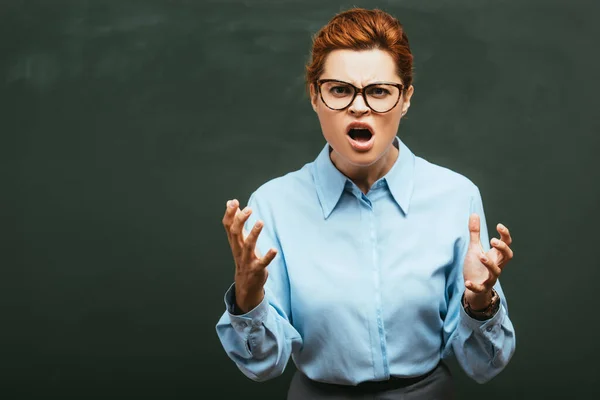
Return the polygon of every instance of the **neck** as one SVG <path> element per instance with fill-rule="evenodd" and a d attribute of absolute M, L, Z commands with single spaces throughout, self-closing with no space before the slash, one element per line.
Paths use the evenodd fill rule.
<path fill-rule="evenodd" d="M 393 166 L 399 155 L 399 150 L 391 143 L 388 148 L 376 162 L 368 166 L 359 166 L 349 163 L 341 158 L 337 152 L 331 150 L 330 158 L 335 167 L 357 185 L 363 193 L 367 194 L 373 184 L 387 173 Z"/>

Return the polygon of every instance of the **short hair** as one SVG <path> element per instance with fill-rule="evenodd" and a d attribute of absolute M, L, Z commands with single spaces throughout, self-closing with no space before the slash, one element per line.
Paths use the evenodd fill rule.
<path fill-rule="evenodd" d="M 402 25 L 397 19 L 382 10 L 376 9 L 370 10 L 362 8 L 353 8 L 336 15 L 313 36 L 313 40 L 310 60 L 306 66 L 306 79 L 307 89 L 317 81 L 323 72 L 326 59 L 329 53 L 336 49 L 364 50 L 379 49 L 387 52 L 393 59 L 396 65 L 398 74 L 402 81 L 405 90 L 412 84 L 413 76 L 413 58 L 407 37 Z"/>

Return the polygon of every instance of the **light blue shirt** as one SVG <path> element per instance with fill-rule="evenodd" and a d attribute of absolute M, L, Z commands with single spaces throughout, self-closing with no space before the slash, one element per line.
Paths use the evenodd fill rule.
<path fill-rule="evenodd" d="M 498 281 L 495 287 L 501 298 L 501 308 L 491 319 L 481 322 L 468 316 L 461 305 L 464 283 L 462 267 L 469 241 L 468 219 L 472 212 L 478 213 L 481 221 L 481 242 L 485 251 L 489 250 L 489 239 L 480 193 L 477 187 L 464 176 L 415 156 L 400 139 L 395 139 L 400 155 L 391 170 L 374 184 L 366 195 L 332 164 L 327 143 L 315 161 L 296 171 L 269 181 L 252 193 L 248 204 L 254 210 L 245 227 L 248 232 L 259 218 L 265 223 L 256 247 L 262 255 L 273 247 L 279 252 L 269 267 L 263 303 L 244 315 L 234 315 L 235 289 L 233 284 L 225 295 L 226 310 L 215 327 L 225 352 L 246 376 L 259 382 L 281 375 L 291 355 L 297 367 L 311 379 L 324 382 L 353 385 L 363 381 L 387 379 L 391 376 L 409 377 L 425 374 L 445 358 L 454 355 L 465 372 L 477 382 L 487 382 L 506 366 L 515 350 L 515 332 L 508 315 L 506 299 Z"/>

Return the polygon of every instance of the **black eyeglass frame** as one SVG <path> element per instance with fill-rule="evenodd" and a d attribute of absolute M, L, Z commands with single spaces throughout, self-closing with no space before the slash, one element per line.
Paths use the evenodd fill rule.
<path fill-rule="evenodd" d="M 375 82 L 368 85 L 362 88 L 359 88 L 352 84 L 351 83 L 335 79 L 320 79 L 316 81 L 316 83 L 318 89 L 319 95 L 325 106 L 332 110 L 339 111 L 344 110 L 350 106 L 355 100 L 357 95 L 361 94 L 366 105 L 374 112 L 380 114 L 386 113 L 394 109 L 399 102 L 401 97 L 402 97 L 404 86 L 405 85 L 393 82 Z M 363 95 L 365 91 L 374 86 L 378 86 L 379 85 L 388 85 L 393 86 L 399 89 L 399 93 L 398 97 L 396 101 L 392 107 L 385 111 L 377 111 L 370 106 L 368 102 L 367 96 Z M 354 94 L 348 105 L 342 108 L 334 108 L 328 105 L 323 98 L 321 87 L 323 83 L 327 83 L 329 82 L 335 82 L 340 83 L 351 86 L 354 90 Z"/>

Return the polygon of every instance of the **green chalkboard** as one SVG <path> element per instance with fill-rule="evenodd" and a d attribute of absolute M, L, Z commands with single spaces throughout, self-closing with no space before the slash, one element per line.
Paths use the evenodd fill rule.
<path fill-rule="evenodd" d="M 415 96 L 398 136 L 418 155 L 468 176 L 480 187 L 489 223 L 502 220 L 513 231 L 515 257 L 501 278 L 517 334 L 517 350 L 508 368 L 488 384 L 478 386 L 453 365 L 460 399 L 498 399 L 598 398 L 598 355 L 596 306 L 600 265 L 596 250 L 600 201 L 599 24 L 599 1 L 505 0 L 401 1 L 239 0 L 205 1 L 167 0 L 4 0 L 0 6 L 0 321 L 0 396 L 4 399 L 217 399 L 283 399 L 295 367 L 291 362 L 282 377 L 265 383 L 254 383 L 240 373 L 221 348 L 214 327 L 224 308 L 223 295 L 233 278 L 233 265 L 221 220 L 227 198 L 246 199 L 259 184 L 311 162 L 325 143 L 305 92 L 303 76 L 313 34 L 336 13 L 352 6 L 377 7 L 393 14 L 405 25 L 415 57 Z"/>

